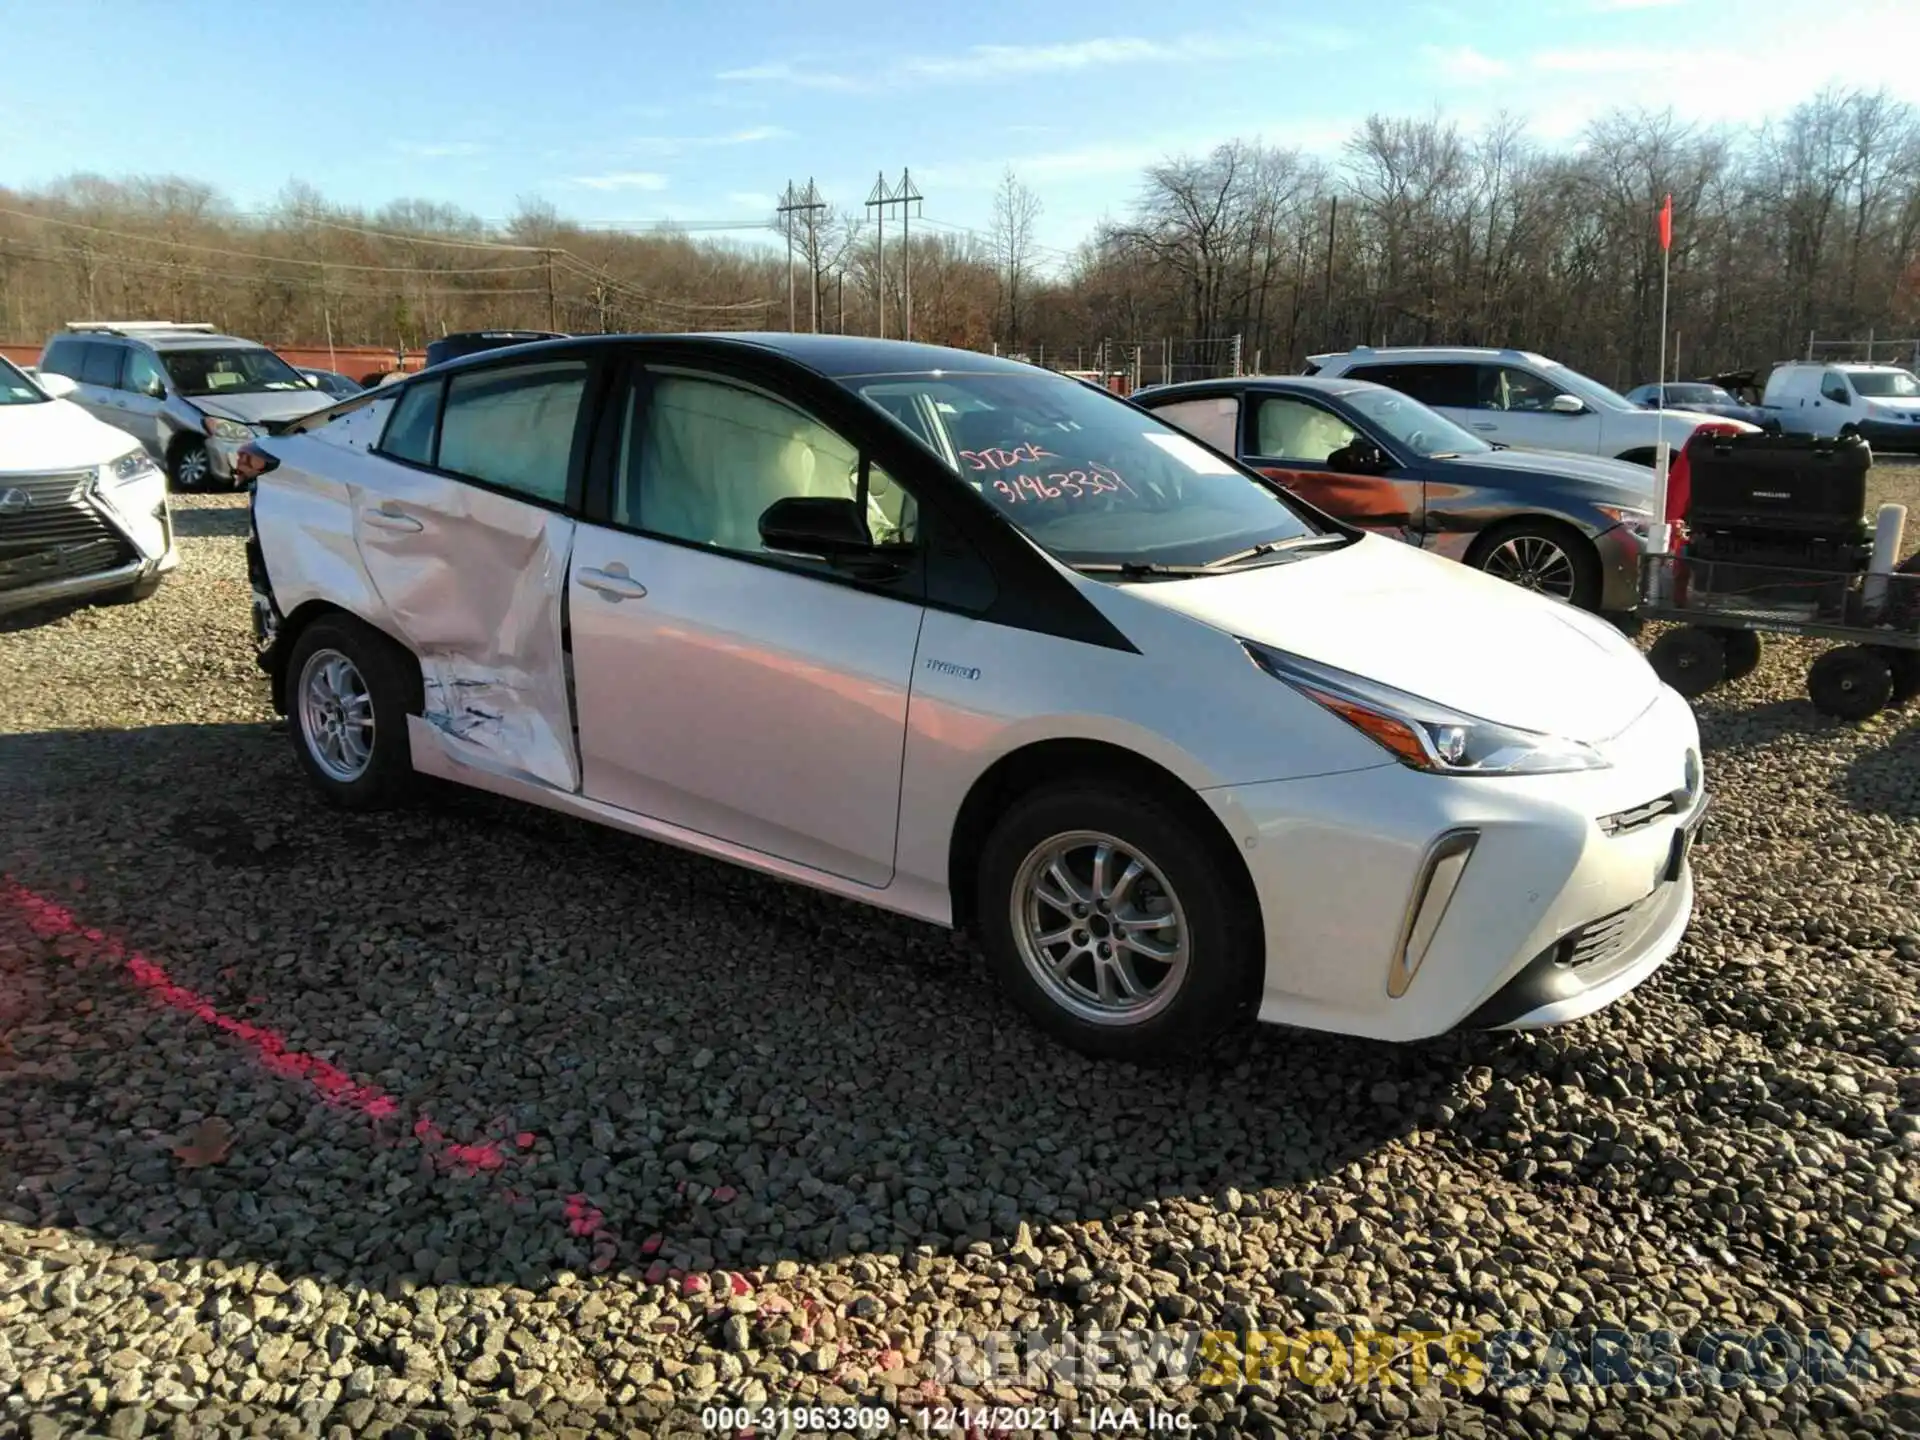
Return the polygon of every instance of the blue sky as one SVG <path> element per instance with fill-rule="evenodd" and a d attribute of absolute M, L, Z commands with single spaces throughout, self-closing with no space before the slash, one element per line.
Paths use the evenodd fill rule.
<path fill-rule="evenodd" d="M 1039 240 L 1064 251 L 1104 214 L 1124 211 L 1148 163 L 1238 135 L 1329 154 L 1369 111 L 1447 114 L 1472 127 L 1503 107 L 1527 115 L 1543 139 L 1574 137 L 1591 116 L 1616 104 L 1666 106 L 1708 123 L 1755 124 L 1832 82 L 1889 90 L 1920 103 L 1920 0 L 1846 0 L 1822 20 L 1811 0 L 1227 0 L 1196 6 L 1149 0 L 984 0 L 935 5 L 906 0 L 676 0 L 553 0 L 538 6 L 492 0 L 334 0 L 213 7 L 198 0 L 0 0 L 0 185 L 33 185 L 73 171 L 182 174 L 211 183 L 244 208 L 268 203 L 289 179 L 309 182 L 333 200 L 374 206 L 399 197 L 429 197 L 496 219 L 534 196 L 585 222 L 758 219 L 787 180 L 814 177 L 826 198 L 858 210 L 879 171 L 912 167 L 930 223 L 985 229 L 996 179 L 1010 163 L 1043 200 Z"/>

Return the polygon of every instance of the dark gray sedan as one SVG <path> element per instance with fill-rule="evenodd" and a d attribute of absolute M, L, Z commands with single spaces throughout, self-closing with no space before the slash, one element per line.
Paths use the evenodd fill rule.
<path fill-rule="evenodd" d="M 1652 474 L 1646 467 L 1609 459 L 1506 449 L 1488 443 L 1416 400 L 1370 381 L 1316 377 L 1242 377 L 1150 387 L 1134 393 L 1135 403 L 1282 484 L 1326 513 L 1440 554 L 1591 611 L 1622 614 L 1637 607 L 1639 560 L 1653 515 Z"/>

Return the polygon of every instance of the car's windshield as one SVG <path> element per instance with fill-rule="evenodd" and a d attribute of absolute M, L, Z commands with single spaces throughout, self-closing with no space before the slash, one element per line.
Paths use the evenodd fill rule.
<path fill-rule="evenodd" d="M 0 356 L 0 406 L 48 403 L 50 399 L 32 383 L 25 374 L 10 362 Z"/>
<path fill-rule="evenodd" d="M 1631 410 L 1637 408 L 1615 391 L 1583 374 L 1556 362 L 1549 362 L 1543 367 L 1545 376 L 1562 387 L 1565 392 L 1576 396 L 1596 409 Z"/>
<path fill-rule="evenodd" d="M 1071 565 L 1205 565 L 1266 545 L 1324 533 L 1264 483 L 1165 423 L 1076 380 L 1048 375 L 930 373 L 850 377 L 842 382 L 931 447 L 970 485 L 1045 550 Z"/>
<path fill-rule="evenodd" d="M 1383 387 L 1369 387 L 1344 393 L 1341 398 L 1403 449 L 1422 459 L 1439 455 L 1476 454 L 1490 451 L 1494 447 L 1419 401 Z"/>
<path fill-rule="evenodd" d="M 301 375 L 268 349 L 190 349 L 167 352 L 161 357 L 178 392 L 189 396 L 311 389 Z"/>
<path fill-rule="evenodd" d="M 1920 396 L 1920 380 L 1905 370 L 1853 371 L 1849 376 L 1856 391 L 1863 397 L 1908 399 Z"/>

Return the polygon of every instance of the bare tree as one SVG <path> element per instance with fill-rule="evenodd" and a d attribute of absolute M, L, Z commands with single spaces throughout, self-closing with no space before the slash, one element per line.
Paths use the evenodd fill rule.
<path fill-rule="evenodd" d="M 1001 339 L 1009 348 L 1018 348 L 1020 342 L 1022 306 L 1034 262 L 1034 229 L 1043 206 L 1033 191 L 1020 181 L 1011 166 L 1004 173 L 994 198 L 991 243 L 997 279 Z"/>

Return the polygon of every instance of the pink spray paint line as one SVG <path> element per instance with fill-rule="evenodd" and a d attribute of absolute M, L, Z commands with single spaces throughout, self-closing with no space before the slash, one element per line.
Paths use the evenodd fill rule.
<path fill-rule="evenodd" d="M 42 940 L 83 940 L 88 948 L 87 961 L 120 965 L 134 985 L 157 1005 L 196 1018 L 247 1046 L 260 1066 L 275 1077 L 305 1082 L 329 1107 L 353 1111 L 376 1123 L 399 1115 L 399 1101 L 376 1086 L 360 1082 L 332 1063 L 290 1048 L 280 1032 L 226 1015 L 207 997 L 173 981 L 161 965 L 96 928 L 83 925 L 68 909 L 29 890 L 8 876 L 0 878 L 0 910 L 11 910 Z M 413 1136 L 437 1165 L 470 1176 L 504 1170 L 509 1155 L 493 1141 L 470 1144 L 453 1141 L 423 1112 L 412 1125 Z M 603 1272 L 617 1256 L 618 1240 L 606 1226 L 604 1214 L 579 1193 L 568 1197 L 565 1214 L 571 1235 L 594 1240 L 593 1269 Z M 514 1137 L 520 1149 L 531 1148 L 536 1139 L 530 1131 Z M 521 1197 L 509 1190 L 509 1203 L 517 1203 Z"/>

